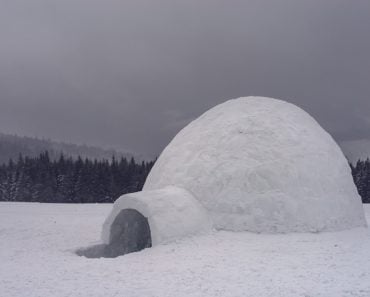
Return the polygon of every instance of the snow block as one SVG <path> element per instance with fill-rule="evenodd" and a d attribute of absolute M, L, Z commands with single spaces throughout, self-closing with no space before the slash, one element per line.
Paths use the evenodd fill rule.
<path fill-rule="evenodd" d="M 188 236 L 196 235 L 209 232 L 212 228 L 211 220 L 201 204 L 186 190 L 172 186 L 168 186 L 158 190 L 146 191 L 123 195 L 114 203 L 112 211 L 104 223 L 102 233 L 102 240 L 105 244 L 110 245 L 112 238 L 112 232 L 115 220 L 123 210 L 134 210 L 138 212 L 147 219 L 150 227 L 151 242 L 152 246 L 173 241 Z"/>
<path fill-rule="evenodd" d="M 348 163 L 341 150 L 331 136 L 307 113 L 295 105 L 276 99 L 260 97 L 247 97 L 228 101 L 213 108 L 184 128 L 163 151 L 148 177 L 142 194 L 149 199 L 146 191 L 156 190 L 175 185 L 191 193 L 207 211 L 216 229 L 273 233 L 278 232 L 314 232 L 342 230 L 366 225 L 362 204 L 353 181 Z M 175 200 L 182 201 L 180 191 Z M 155 228 L 166 228 L 164 223 Z M 184 222 L 193 219 L 184 217 Z M 163 234 L 157 229 L 156 234 Z"/>

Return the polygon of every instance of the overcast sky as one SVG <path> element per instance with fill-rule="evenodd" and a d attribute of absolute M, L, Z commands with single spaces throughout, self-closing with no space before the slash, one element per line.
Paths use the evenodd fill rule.
<path fill-rule="evenodd" d="M 211 107 L 228 99 L 250 95 L 259 95 L 280 98 L 296 104 L 312 114 L 338 141 L 370 138 L 370 0 L 255 0 L 251 1 L 185 0 L 181 1 L 129 0 L 0 0 L 0 131 L 67 141 L 127 149 L 148 154 L 158 154 L 179 129 Z"/>

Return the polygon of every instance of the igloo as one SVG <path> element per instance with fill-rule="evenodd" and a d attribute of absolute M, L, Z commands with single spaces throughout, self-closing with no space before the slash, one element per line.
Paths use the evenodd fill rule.
<path fill-rule="evenodd" d="M 135 210 L 148 220 L 151 245 L 157 245 L 191 235 L 206 233 L 213 230 L 248 231 L 262 233 L 311 232 L 343 230 L 366 225 L 362 204 L 352 179 L 349 165 L 341 150 L 331 136 L 307 113 L 295 105 L 276 99 L 260 97 L 246 97 L 228 101 L 209 110 L 182 130 L 165 149 L 157 161 L 147 179 L 143 191 L 122 196 L 115 203 L 112 211 L 103 226 L 102 239 L 107 245 L 113 240 L 112 230 L 121 230 L 130 225 L 141 224 L 121 214 L 126 210 Z"/>

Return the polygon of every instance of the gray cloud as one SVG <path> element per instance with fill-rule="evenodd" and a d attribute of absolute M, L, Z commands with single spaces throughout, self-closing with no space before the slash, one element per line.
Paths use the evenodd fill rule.
<path fill-rule="evenodd" d="M 182 126 L 209 108 L 227 99 L 249 95 L 261 95 L 281 98 L 299 105 L 309 112 L 340 141 L 353 139 L 370 138 L 370 83 L 370 2 L 366 0 L 347 1 L 337 0 L 218 1 L 214 0 L 161 1 L 71 0 L 58 1 L 36 0 L 0 0 L 0 130 L 22 134 L 42 136 L 69 141 L 119 147 L 156 155 Z"/>

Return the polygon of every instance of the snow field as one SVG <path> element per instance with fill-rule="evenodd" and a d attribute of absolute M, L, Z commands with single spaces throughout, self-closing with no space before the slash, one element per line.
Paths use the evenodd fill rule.
<path fill-rule="evenodd" d="M 246 232 L 214 232 L 208 235 L 182 239 L 167 245 L 162 245 L 116 258 L 89 259 L 77 256 L 74 251 L 78 248 L 93 244 L 100 235 L 102 225 L 113 205 L 78 205 L 11 203 L 0 203 L 0 297 L 87 296 L 91 297 L 112 296 L 139 297 L 225 296 L 235 297 L 239 296 L 310 297 L 370 297 L 370 231 L 364 227 L 345 231 L 324 233 L 258 234 Z M 365 206 L 367 217 L 370 221 L 370 206 Z"/>

